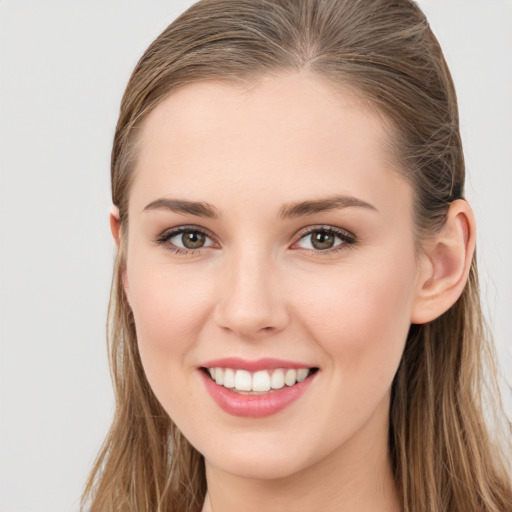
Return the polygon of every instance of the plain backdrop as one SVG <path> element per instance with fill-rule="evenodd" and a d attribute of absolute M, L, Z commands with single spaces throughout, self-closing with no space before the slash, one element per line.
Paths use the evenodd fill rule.
<path fill-rule="evenodd" d="M 191 1 L 159 0 L 0 0 L 0 313 L 0 512 L 75 512 L 86 476 L 109 425 L 113 403 L 106 357 L 104 326 L 114 249 L 108 228 L 109 198 L 109 153 L 120 99 L 131 70 L 146 47 Z M 458 92 L 469 179 L 466 193 L 475 210 L 479 227 L 478 249 L 485 308 L 494 331 L 505 378 L 512 380 L 511 334 L 512 328 L 512 8 L 511 0 L 428 0 L 420 1 L 444 49 Z"/>

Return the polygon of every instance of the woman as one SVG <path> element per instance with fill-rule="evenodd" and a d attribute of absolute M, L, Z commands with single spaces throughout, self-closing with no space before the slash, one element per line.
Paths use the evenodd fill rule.
<path fill-rule="evenodd" d="M 111 299 L 109 338 L 117 407 L 114 422 L 91 476 L 83 501 L 91 510 L 182 511 L 278 510 L 371 511 L 512 511 L 512 494 L 507 462 L 488 432 L 483 416 L 484 358 L 488 352 L 478 298 L 474 216 L 463 196 L 464 168 L 454 88 L 441 50 L 418 6 L 411 1 L 293 0 L 208 0 L 197 3 L 166 29 L 148 49 L 136 67 L 124 95 L 112 153 L 112 232 L 118 248 Z"/>

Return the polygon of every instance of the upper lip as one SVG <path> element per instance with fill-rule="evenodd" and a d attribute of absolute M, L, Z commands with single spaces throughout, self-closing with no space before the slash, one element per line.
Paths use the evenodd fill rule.
<path fill-rule="evenodd" d="M 268 369 L 289 368 L 293 369 L 306 368 L 314 368 L 312 365 L 299 362 L 273 358 L 262 358 L 254 360 L 249 360 L 238 357 L 228 357 L 224 358 L 216 359 L 202 363 L 200 367 L 207 368 L 211 368 L 218 367 L 223 368 L 240 369 L 253 372 Z"/>

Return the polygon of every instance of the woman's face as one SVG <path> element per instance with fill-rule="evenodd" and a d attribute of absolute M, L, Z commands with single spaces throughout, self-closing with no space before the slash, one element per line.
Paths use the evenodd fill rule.
<path fill-rule="evenodd" d="M 389 133 L 380 115 L 355 96 L 337 91 L 315 75 L 303 73 L 267 77 L 247 89 L 233 84 L 206 82 L 189 85 L 173 93 L 146 118 L 141 134 L 139 152 L 129 203 L 129 221 L 125 286 L 134 315 L 140 352 L 147 378 L 157 398 L 188 440 L 205 456 L 207 465 L 237 475 L 265 479 L 283 477 L 331 460 L 363 460 L 386 444 L 390 388 L 402 354 L 419 286 L 419 265 L 413 235 L 411 187 L 394 168 L 384 149 Z"/>

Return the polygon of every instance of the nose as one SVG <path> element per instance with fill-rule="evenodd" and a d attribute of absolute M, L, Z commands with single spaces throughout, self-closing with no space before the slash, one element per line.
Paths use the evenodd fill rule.
<path fill-rule="evenodd" d="M 247 253 L 233 258 L 226 263 L 226 267 L 219 277 L 219 299 L 215 309 L 214 318 L 218 326 L 233 333 L 244 339 L 256 339 L 265 335 L 274 334 L 283 330 L 289 322 L 289 317 L 282 285 L 276 263 L 269 255 L 248 251 Z"/>

